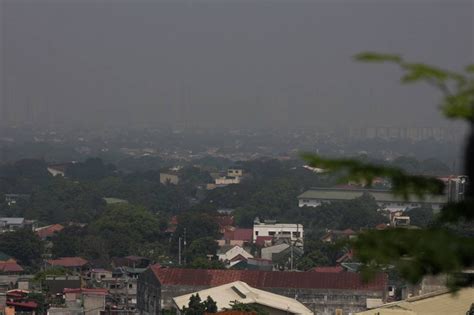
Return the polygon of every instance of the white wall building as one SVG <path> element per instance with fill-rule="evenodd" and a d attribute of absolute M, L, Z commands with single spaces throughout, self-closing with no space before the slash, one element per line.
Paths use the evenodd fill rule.
<path fill-rule="evenodd" d="M 277 238 L 287 238 L 293 242 L 296 242 L 297 247 L 299 244 L 303 245 L 304 232 L 303 225 L 299 224 L 277 223 L 261 222 L 257 220 L 254 222 L 253 233 L 253 242 L 256 242 L 257 237 L 261 236 L 265 237 L 271 236 Z"/>
<path fill-rule="evenodd" d="M 396 196 L 391 192 L 386 190 L 356 189 L 324 188 L 313 188 L 298 196 L 298 203 L 299 207 L 317 207 L 325 203 L 330 203 L 334 201 L 339 201 L 350 200 L 361 197 L 365 193 L 367 193 L 374 197 L 380 209 L 392 211 L 402 211 L 423 206 L 430 206 L 434 210 L 440 210 L 444 204 L 448 201 L 447 196 L 443 195 L 435 196 L 428 196 L 424 199 L 421 199 L 415 196 L 410 196 L 408 200 L 404 200 L 402 197 Z"/>

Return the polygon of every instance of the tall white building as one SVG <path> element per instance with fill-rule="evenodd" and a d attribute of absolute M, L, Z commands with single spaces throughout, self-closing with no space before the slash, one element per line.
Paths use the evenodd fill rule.
<path fill-rule="evenodd" d="M 253 231 L 253 242 L 257 241 L 257 237 L 272 237 L 276 238 L 287 239 L 297 246 L 303 246 L 304 233 L 304 229 L 302 224 L 279 223 L 266 221 L 261 223 L 257 218 L 254 222 Z"/>

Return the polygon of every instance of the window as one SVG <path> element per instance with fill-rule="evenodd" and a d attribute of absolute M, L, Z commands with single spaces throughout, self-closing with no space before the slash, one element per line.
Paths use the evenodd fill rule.
<path fill-rule="evenodd" d="M 259 234 L 259 232 L 257 231 L 255 231 L 255 236 L 258 236 Z"/>
<path fill-rule="evenodd" d="M 133 284 L 129 284 L 129 288 L 133 288 Z"/>
<path fill-rule="evenodd" d="M 293 237 L 300 238 L 301 236 L 301 232 L 293 232 Z"/>
<path fill-rule="evenodd" d="M 273 231 L 269 231 L 268 233 L 270 236 L 274 236 L 275 234 L 275 232 Z"/>

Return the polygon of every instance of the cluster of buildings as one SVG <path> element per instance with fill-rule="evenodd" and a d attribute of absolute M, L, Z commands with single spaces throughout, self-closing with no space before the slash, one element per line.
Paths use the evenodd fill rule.
<path fill-rule="evenodd" d="M 270 270 L 292 269 L 293 258 L 295 259 L 303 254 L 304 234 L 304 227 L 300 224 L 279 223 L 275 221 L 260 221 L 257 217 L 252 228 L 239 228 L 233 226 L 233 217 L 229 214 L 218 217 L 218 221 L 222 234 L 221 239 L 217 240 L 219 247 L 217 255 L 219 260 L 225 263 L 227 268 L 240 269 L 261 270 L 272 271 Z"/>

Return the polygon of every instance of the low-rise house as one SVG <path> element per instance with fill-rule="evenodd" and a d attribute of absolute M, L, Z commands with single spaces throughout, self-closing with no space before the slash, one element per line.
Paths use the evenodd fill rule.
<path fill-rule="evenodd" d="M 439 315 L 467 315 L 474 301 L 474 288 L 471 287 L 462 289 L 454 294 L 446 290 L 434 292 L 400 301 L 385 304 L 363 312 L 355 313 L 358 315 Z"/>
<path fill-rule="evenodd" d="M 1 262 L 0 260 L 0 273 L 8 275 L 21 274 L 25 271 L 24 270 L 16 261 Z"/>
<path fill-rule="evenodd" d="M 253 232 L 253 241 L 255 242 L 258 236 L 263 236 L 272 237 L 278 239 L 287 240 L 296 246 L 303 247 L 304 235 L 304 230 L 303 225 L 299 224 L 277 223 L 273 221 L 268 221 L 260 222 L 258 218 L 254 221 Z"/>
<path fill-rule="evenodd" d="M 164 268 L 158 265 L 153 265 L 139 276 L 137 294 L 137 308 L 140 314 L 160 314 L 162 308 L 171 308 L 173 304 L 172 298 L 178 296 L 237 281 L 243 281 L 252 287 L 288 297 L 295 298 L 316 314 L 333 314 L 340 311 L 346 314 L 366 310 L 368 304 L 378 301 L 382 304 L 385 300 L 388 281 L 386 274 L 378 274 L 371 282 L 364 282 L 359 274 L 347 272 L 341 273 L 293 272 L 272 272 L 252 270 L 214 270 L 194 269 Z"/>
<path fill-rule="evenodd" d="M 65 177 L 66 172 L 68 167 L 69 167 L 73 164 L 71 163 L 64 163 L 60 164 L 54 164 L 50 165 L 47 167 L 47 171 L 54 177 L 58 176 L 61 177 Z"/>
<path fill-rule="evenodd" d="M 71 271 L 79 274 L 85 271 L 89 268 L 89 263 L 86 259 L 79 257 L 60 257 L 62 258 L 55 259 L 51 259 L 46 261 L 46 266 L 49 267 L 53 267 L 58 266 L 63 267 Z"/>
<path fill-rule="evenodd" d="M 325 203 L 330 203 L 336 201 L 346 201 L 361 197 L 365 194 L 368 194 L 374 197 L 380 209 L 384 209 L 390 211 L 404 211 L 408 209 L 421 207 L 422 206 L 429 206 L 433 208 L 433 210 L 440 210 L 443 205 L 447 203 L 448 199 L 447 195 L 433 196 L 427 196 L 423 199 L 416 196 L 409 196 L 408 200 L 398 196 L 395 196 L 390 190 L 363 189 L 353 188 L 354 189 L 326 188 L 312 188 L 297 197 L 299 207 L 317 207 Z"/>
<path fill-rule="evenodd" d="M 169 184 L 178 185 L 179 183 L 179 177 L 177 172 L 173 172 L 169 171 L 170 172 L 160 172 L 160 183 L 163 184 Z"/>
<path fill-rule="evenodd" d="M 76 310 L 80 308 L 83 314 L 95 314 L 99 315 L 105 310 L 106 304 L 106 297 L 109 293 L 108 294 L 108 290 L 100 288 L 65 288 L 63 292 L 66 306 Z M 65 314 L 69 314 L 66 311 Z"/>
<path fill-rule="evenodd" d="M 222 239 L 221 239 L 217 241 L 219 246 L 230 245 L 237 245 L 242 247 L 246 244 L 248 244 L 252 243 L 252 236 L 253 230 L 251 229 L 237 228 L 233 228 L 231 229 L 226 229 L 224 232 Z"/>
<path fill-rule="evenodd" d="M 237 281 L 195 292 L 179 296 L 173 298 L 174 306 L 180 314 L 184 307 L 187 307 L 191 296 L 198 294 L 202 299 L 206 299 L 209 295 L 216 303 L 218 311 L 229 309 L 232 307 L 232 303 L 237 302 L 244 304 L 252 304 L 258 306 L 270 315 L 281 315 L 282 313 L 290 315 L 312 315 L 313 313 L 301 303 L 294 299 L 262 290 L 256 289 L 241 281 Z"/>
<path fill-rule="evenodd" d="M 242 247 L 237 245 L 233 246 L 224 246 L 220 248 L 217 254 L 219 260 L 226 262 L 226 261 L 230 261 L 239 256 L 243 257 L 244 259 L 253 258 L 253 255 L 252 255 Z"/>
<path fill-rule="evenodd" d="M 0 217 L 0 232 L 5 232 L 18 230 L 24 228 L 26 225 L 25 219 L 20 217 Z"/>
<path fill-rule="evenodd" d="M 45 240 L 52 237 L 55 233 L 58 233 L 64 229 L 64 226 L 60 224 L 52 224 L 54 225 L 43 226 L 45 227 L 40 227 L 35 229 L 35 233 L 37 234 L 40 239 Z"/>
<path fill-rule="evenodd" d="M 112 278 L 112 271 L 101 268 L 95 268 L 91 269 L 88 275 L 91 281 L 99 282 L 103 280 L 110 279 Z"/>

